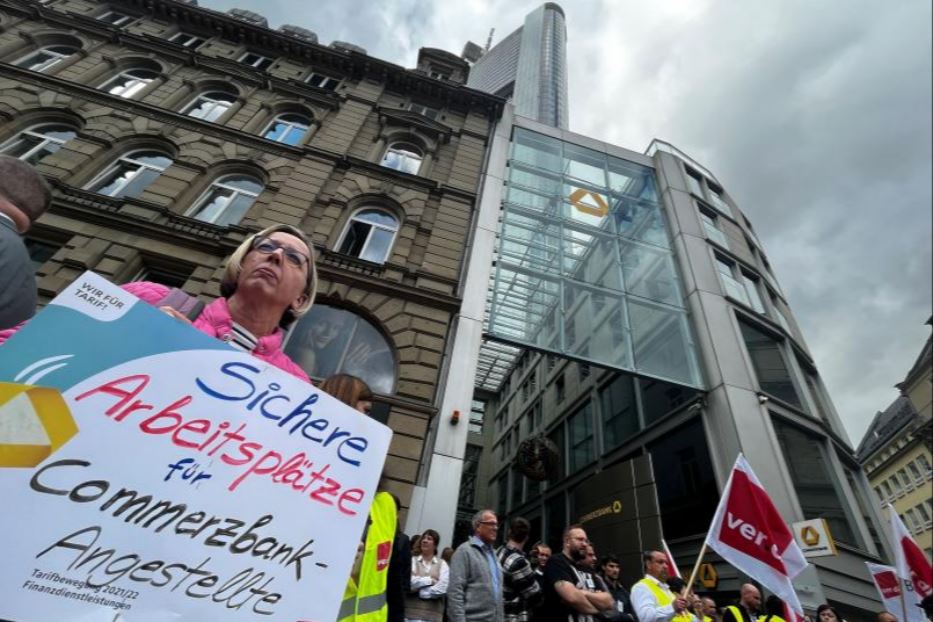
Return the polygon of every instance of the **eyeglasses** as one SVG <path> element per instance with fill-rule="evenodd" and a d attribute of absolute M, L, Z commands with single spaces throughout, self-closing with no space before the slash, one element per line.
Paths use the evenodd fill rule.
<path fill-rule="evenodd" d="M 307 265 L 310 261 L 310 257 L 293 248 L 268 238 L 256 238 L 253 242 L 252 249 L 264 254 L 271 254 L 281 249 L 286 260 L 293 266 L 300 267 Z"/>

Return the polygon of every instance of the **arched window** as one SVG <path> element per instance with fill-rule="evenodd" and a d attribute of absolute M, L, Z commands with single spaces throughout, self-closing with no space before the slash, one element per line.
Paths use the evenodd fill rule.
<path fill-rule="evenodd" d="M 264 188 L 262 182 L 253 176 L 241 174 L 234 174 L 225 176 L 215 181 L 208 190 L 197 202 L 187 215 L 202 221 L 223 226 L 239 222 Z"/>
<path fill-rule="evenodd" d="M 73 127 L 64 124 L 54 123 L 47 123 L 28 128 L 9 140 L 0 147 L 0 153 L 20 159 L 30 164 L 34 165 L 47 156 L 59 150 L 62 145 L 76 136 L 76 132 Z"/>
<path fill-rule="evenodd" d="M 417 174 L 421 166 L 423 156 L 420 149 L 408 143 L 394 143 L 389 146 L 384 155 L 381 164 L 386 167 L 410 174 Z"/>
<path fill-rule="evenodd" d="M 131 68 L 120 72 L 102 84 L 100 88 L 106 92 L 125 98 L 130 98 L 141 91 L 145 86 L 158 77 L 158 73 L 152 70 L 143 68 Z"/>
<path fill-rule="evenodd" d="M 310 126 L 311 119 L 304 115 L 295 113 L 285 113 L 277 116 L 269 125 L 263 134 L 264 138 L 290 145 L 297 145 L 307 132 Z"/>
<path fill-rule="evenodd" d="M 78 51 L 77 47 L 70 45 L 49 45 L 34 51 L 14 62 L 13 65 L 38 72 L 45 72 L 54 66 Z"/>
<path fill-rule="evenodd" d="M 229 93 L 221 91 L 209 91 L 199 95 L 182 110 L 183 113 L 194 118 L 201 119 L 207 121 L 215 121 L 220 117 L 232 106 L 235 101 L 235 96 Z"/>
<path fill-rule="evenodd" d="M 173 162 L 170 157 L 158 151 L 144 150 L 129 153 L 118 160 L 90 183 L 88 189 L 107 196 L 116 197 L 136 197 L 160 175 Z"/>
<path fill-rule="evenodd" d="M 323 379 L 337 373 L 351 374 L 364 380 L 374 392 L 384 394 L 394 393 L 396 372 L 394 357 L 389 343 L 376 327 L 351 311 L 323 304 L 315 304 L 308 313 L 301 318 L 290 332 L 284 351 L 313 378 Z"/>
<path fill-rule="evenodd" d="M 344 233 L 338 252 L 376 263 L 383 263 L 388 259 L 394 239 L 399 227 L 398 220 L 392 215 L 384 210 L 368 208 L 358 211 L 350 220 Z"/>

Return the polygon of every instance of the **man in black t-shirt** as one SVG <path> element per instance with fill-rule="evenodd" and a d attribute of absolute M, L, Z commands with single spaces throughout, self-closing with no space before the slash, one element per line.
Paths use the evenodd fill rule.
<path fill-rule="evenodd" d="M 544 605 L 537 620 L 544 622 L 588 622 L 594 619 L 595 614 L 613 608 L 615 604 L 611 595 L 606 591 L 598 592 L 593 589 L 592 579 L 588 582 L 585 574 L 574 566 L 586 558 L 588 541 L 585 531 L 578 525 L 571 525 L 564 533 L 562 551 L 549 559 L 544 571 L 544 584 L 545 598 Z"/>

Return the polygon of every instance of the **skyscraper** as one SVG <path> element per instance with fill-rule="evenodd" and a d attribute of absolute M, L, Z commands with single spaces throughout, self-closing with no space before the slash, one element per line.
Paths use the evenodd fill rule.
<path fill-rule="evenodd" d="M 526 16 L 524 24 L 486 52 L 473 65 L 467 82 L 468 86 L 512 100 L 516 114 L 558 128 L 567 129 L 569 119 L 566 50 L 566 30 L 564 14 L 559 5 L 548 2 Z"/>

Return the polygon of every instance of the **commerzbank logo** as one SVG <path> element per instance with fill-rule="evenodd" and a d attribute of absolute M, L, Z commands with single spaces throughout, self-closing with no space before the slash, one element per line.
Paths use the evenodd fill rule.
<path fill-rule="evenodd" d="M 36 466 L 60 448 L 79 431 L 71 412 L 58 389 L 25 384 L 0 382 L 0 468 L 27 468 Z"/>

